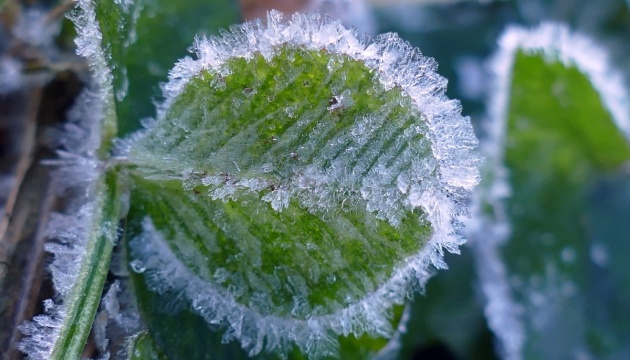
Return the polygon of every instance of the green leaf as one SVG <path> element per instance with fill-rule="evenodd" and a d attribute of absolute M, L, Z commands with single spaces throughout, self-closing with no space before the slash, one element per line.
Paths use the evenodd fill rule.
<path fill-rule="evenodd" d="M 139 263 L 131 262 L 131 275 L 134 286 L 137 303 L 149 328 L 149 332 L 143 336 L 144 342 L 149 343 L 136 346 L 142 352 L 138 359 L 146 358 L 146 351 L 152 351 L 160 354 L 166 359 L 179 359 L 183 358 L 200 359 L 227 359 L 231 360 L 244 359 L 281 359 L 281 356 L 273 354 L 260 354 L 256 356 L 249 356 L 236 341 L 226 342 L 222 340 L 224 333 L 219 325 L 209 325 L 195 310 L 188 300 L 173 292 L 159 294 L 148 289 L 143 273 L 151 269 L 138 270 Z M 384 349 L 391 350 L 394 355 L 399 348 L 398 339 L 389 340 L 381 338 L 375 339 L 365 335 L 358 340 L 354 335 L 339 337 L 339 351 L 338 358 L 347 359 L 390 359 L 396 356 L 379 357 Z M 296 348 L 292 348 L 287 357 L 292 360 L 298 360 L 309 359 L 308 355 L 301 352 Z M 392 320 L 392 326 L 398 325 L 403 315 L 403 307 L 395 307 L 395 315 Z"/>
<path fill-rule="evenodd" d="M 585 353 L 598 357 L 614 354 L 618 349 L 601 347 L 594 335 L 599 333 L 597 315 L 593 310 L 593 295 L 590 290 L 603 279 L 594 277 L 596 243 L 592 237 L 593 226 L 588 220 L 593 211 L 589 198 L 592 185 L 601 178 L 613 174 L 630 159 L 628 136 L 630 110 L 619 100 L 627 98 L 620 76 L 614 74 L 603 52 L 581 36 L 572 34 L 566 28 L 555 25 L 546 25 L 532 32 L 516 29 L 509 30 L 500 43 L 513 46 L 496 57 L 497 65 L 509 67 L 505 84 L 509 94 L 503 116 L 498 112 L 487 143 L 494 169 L 485 188 L 485 216 L 492 224 L 491 235 L 479 233 L 474 244 L 477 253 L 482 284 L 487 289 L 489 321 L 502 345 L 507 358 L 554 358 Z"/>
<path fill-rule="evenodd" d="M 321 163 L 325 172 L 336 153 L 321 155 L 304 144 L 309 132 L 319 124 L 329 124 L 328 133 L 331 140 L 344 141 L 334 152 L 340 152 L 359 145 L 348 138 L 357 117 L 372 115 L 379 119 L 366 126 L 381 126 L 384 136 L 373 140 L 386 144 L 395 140 L 392 135 L 401 134 L 421 115 L 408 112 L 410 100 L 384 114 L 378 110 L 390 106 L 398 99 L 405 100 L 396 90 L 389 94 L 376 88 L 373 97 L 357 98 L 353 107 L 341 114 L 327 110 L 334 88 L 343 84 L 323 84 L 317 79 L 325 79 L 330 56 L 312 51 L 283 50 L 269 63 L 260 55 L 249 61 L 238 59 L 228 66 L 233 75 L 224 77 L 226 90 L 218 92 L 210 85 L 216 80 L 209 72 L 191 81 L 163 122 L 137 144 L 130 157 L 138 167 L 133 174 L 136 188 L 132 197 L 133 206 L 143 207 L 142 216 L 149 214 L 153 223 L 164 231 L 174 247 L 186 242 L 211 261 L 209 272 L 219 271 L 234 274 L 250 266 L 260 267 L 262 272 L 271 276 L 278 266 L 288 273 L 300 274 L 310 289 L 310 308 L 296 316 L 304 318 L 320 305 L 326 313 L 331 310 L 330 301 L 346 306 L 345 298 L 366 295 L 346 288 L 346 284 L 333 278 L 358 280 L 366 273 L 368 282 L 389 277 L 395 261 L 418 252 L 430 234 L 430 224 L 416 221 L 423 214 L 403 213 L 396 227 L 359 207 L 368 207 L 350 187 L 327 179 L 325 184 L 315 183 L 322 174 L 314 173 L 308 178 L 293 179 L 298 171 L 309 171 L 308 165 Z M 308 209 L 296 199 L 282 204 L 282 196 L 290 197 L 294 186 L 291 181 L 313 181 L 305 192 L 327 191 L 310 199 L 308 194 L 298 194 L 306 201 L 346 201 L 346 209 L 327 209 L 328 204 L 314 205 L 323 209 Z M 360 63 L 345 60 L 337 81 L 345 77 L 353 86 L 344 86 L 351 91 L 370 86 L 374 81 Z M 294 286 L 287 283 L 270 299 L 274 314 L 288 316 L 293 310 Z M 300 74 L 285 91 L 273 92 L 274 81 L 255 85 L 257 80 L 276 77 L 278 83 L 289 81 L 293 75 L 282 71 L 290 56 L 294 57 L 293 66 Z M 238 189 L 236 194 L 221 195 L 223 181 L 237 186 L 248 181 L 256 181 L 259 193 L 249 194 L 247 189 Z M 342 164 L 351 166 L 362 161 L 367 165 L 377 160 L 366 145 Z M 245 287 L 238 297 L 242 303 L 261 291 L 252 284 Z M 301 120 L 309 123 L 298 133 L 287 133 L 287 128 Z M 390 146 L 389 158 L 404 152 L 404 144 Z M 149 164 L 144 161 L 163 161 L 169 157 L 181 160 L 174 164 Z M 420 157 L 429 157 L 430 148 L 412 149 Z M 407 141 L 420 143 L 424 135 L 411 133 Z M 224 288 L 246 279 L 225 279 Z M 258 94 L 248 96 L 242 93 L 250 85 Z M 330 254 L 328 249 L 335 241 L 338 254 Z M 203 119 L 203 112 L 216 112 L 213 118 Z M 183 177 L 184 184 L 165 179 Z M 168 138 L 160 141 L 161 132 L 169 133 Z M 410 157 L 405 161 L 400 168 L 409 167 Z M 337 219 L 322 220 L 325 213 Z M 294 116 L 289 116 L 286 109 L 295 109 Z M 349 264 L 350 270 L 344 270 L 340 263 Z M 245 138 L 226 143 L 232 137 Z M 276 97 L 270 106 L 268 96 Z M 164 181 L 153 180 L 157 176 L 164 177 Z M 237 109 L 233 102 L 241 102 Z M 248 230 L 239 234 L 241 227 Z"/>
<path fill-rule="evenodd" d="M 476 157 L 469 151 L 477 145 L 468 120 L 459 114 L 459 105 L 443 96 L 445 81 L 434 72 L 435 63 L 390 34 L 364 44 L 332 19 L 297 15 L 287 22 L 277 13 L 270 13 L 268 24 L 248 23 L 219 38 L 196 41 L 197 60 L 182 59 L 171 72 L 171 81 L 164 87 L 166 99 L 154 124 L 128 141 L 125 155 L 132 187 L 128 224 L 132 267 L 142 272 L 145 286 L 152 292 L 189 301 L 190 308 L 213 327 L 223 329 L 225 342 L 237 340 L 249 355 L 290 352 L 294 346 L 309 357 L 338 356 L 339 336 L 388 337 L 391 333 L 392 305 L 403 303 L 414 289 L 419 289 L 429 276 L 429 266 L 443 267 L 442 250 L 456 251 L 460 240 L 452 234 L 458 223 L 455 217 L 465 213 L 464 201 L 477 180 Z"/>
<path fill-rule="evenodd" d="M 134 297 L 143 318 L 147 325 L 149 330 L 148 334 L 154 342 L 154 348 L 168 359 L 180 359 L 184 358 L 197 359 L 245 359 L 249 358 L 238 343 L 233 341 L 228 343 L 222 342 L 222 336 L 220 324 L 210 326 L 195 310 L 190 301 L 174 291 L 167 291 L 159 293 L 151 290 L 147 287 L 143 274 L 145 270 L 138 266 L 143 266 L 136 261 L 131 263 L 131 277 L 134 287 Z"/>
<path fill-rule="evenodd" d="M 214 1 L 195 0 L 179 1 L 151 0 L 127 1 L 94 0 L 81 2 L 83 7 L 93 7 L 102 33 L 102 46 L 106 53 L 108 67 L 111 71 L 118 121 L 119 135 L 123 136 L 139 128 L 140 120 L 154 115 L 154 100 L 159 94 L 159 84 L 166 80 L 167 72 L 175 61 L 185 55 L 191 39 L 196 35 L 217 33 L 219 29 L 237 22 L 239 18 L 235 2 L 226 0 Z"/>

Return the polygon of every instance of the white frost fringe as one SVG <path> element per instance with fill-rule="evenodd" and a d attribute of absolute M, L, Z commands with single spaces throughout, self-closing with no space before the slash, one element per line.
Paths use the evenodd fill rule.
<path fill-rule="evenodd" d="M 507 271 L 501 259 L 501 247 L 510 237 L 510 225 L 506 218 L 503 200 L 511 195 L 511 190 L 507 180 L 509 175 L 507 169 L 503 166 L 507 120 L 513 67 L 516 53 L 522 51 L 528 54 L 539 54 L 550 62 L 558 61 L 569 67 L 575 67 L 586 76 L 600 95 L 603 103 L 626 138 L 630 139 L 630 97 L 621 74 L 615 70 L 605 50 L 588 37 L 571 31 L 567 26 L 555 23 L 545 23 L 532 30 L 515 26 L 508 27 L 498 42 L 500 47 L 489 63 L 493 76 L 488 103 L 488 117 L 484 128 L 487 136 L 481 143 L 480 147 L 492 172 L 492 182 L 478 188 L 474 195 L 471 208 L 472 220 L 466 222 L 466 233 L 470 239 L 470 245 L 477 258 L 477 269 L 482 289 L 487 301 L 485 311 L 490 327 L 498 339 L 502 357 L 506 359 L 521 359 L 526 337 L 521 308 L 512 298 Z M 482 211 L 484 204 L 490 204 L 494 210 L 493 219 Z"/>
<path fill-rule="evenodd" d="M 35 316 L 32 321 L 25 322 L 20 328 L 25 336 L 17 346 L 19 350 L 27 354 L 29 359 L 49 360 L 66 315 L 66 305 L 64 299 L 77 279 L 87 243 L 89 226 L 102 209 L 96 208 L 94 202 L 94 182 L 104 170 L 96 155 L 101 143 L 101 125 L 107 111 L 106 103 L 112 99 L 111 86 L 112 75 L 108 68 L 101 44 L 102 37 L 96 18 L 92 2 L 88 0 L 79 0 L 77 12 L 70 18 L 77 24 L 78 36 L 76 40 L 78 54 L 86 58 L 92 71 L 92 89 L 87 89 L 76 99 L 76 104 L 69 114 L 59 142 L 58 160 L 51 160 L 46 163 L 57 167 L 52 177 L 59 192 L 70 190 L 76 196 L 68 207 L 67 214 L 53 214 L 47 229 L 47 236 L 52 240 L 45 245 L 45 249 L 54 255 L 54 259 L 49 268 L 53 276 L 53 281 L 56 293 L 54 299 L 48 299 L 44 301 L 45 314 Z"/>
<path fill-rule="evenodd" d="M 372 38 L 358 39 L 354 31 L 345 29 L 338 21 L 317 14 L 307 15 L 297 14 L 287 20 L 279 12 L 269 12 L 266 24 L 256 21 L 233 27 L 220 37 L 200 38 L 195 41 L 193 49 L 199 59 L 185 58 L 179 61 L 169 75 L 169 82 L 163 86 L 165 100 L 158 110 L 158 119 L 164 117 L 167 111 L 191 80 L 204 70 L 220 71 L 227 60 L 235 58 L 251 59 L 258 53 L 270 60 L 283 44 L 314 50 L 325 49 L 331 53 L 342 54 L 361 62 L 375 71 L 382 86 L 387 90 L 397 86 L 412 99 L 419 110 L 425 117 L 434 156 L 438 163 L 436 182 L 423 191 L 408 196 L 412 207 L 421 207 L 434 227 L 433 236 L 419 253 L 406 259 L 394 270 L 391 278 L 379 288 L 360 301 L 336 312 L 303 320 L 260 315 L 213 288 L 180 264 L 148 217 L 144 223 L 144 234 L 132 241 L 133 256 L 148 265 L 145 273 L 154 291 L 177 290 L 189 298 L 197 312 L 211 324 L 228 324 L 226 340 L 237 339 L 252 356 L 261 352 L 288 352 L 294 344 L 314 358 L 337 354 L 337 335 L 362 334 L 385 336 L 391 334 L 390 315 L 392 304 L 400 304 L 410 297 L 414 289 L 422 288 L 432 273 L 432 268 L 446 268 L 443 258 L 444 249 L 456 253 L 463 240 L 456 233 L 459 224 L 458 217 L 467 214 L 465 203 L 479 179 L 478 169 L 479 157 L 473 152 L 478 144 L 468 117 L 462 117 L 459 101 L 450 100 L 445 96 L 446 80 L 436 73 L 437 64 L 392 33 Z"/>

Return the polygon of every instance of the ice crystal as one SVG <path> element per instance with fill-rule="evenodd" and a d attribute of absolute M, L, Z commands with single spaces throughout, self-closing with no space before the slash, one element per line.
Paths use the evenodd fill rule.
<path fill-rule="evenodd" d="M 177 63 L 163 89 L 166 101 L 159 107 L 158 118 L 143 132 L 120 144 L 121 154 L 133 166 L 131 173 L 139 179 L 137 195 L 178 212 L 158 222 L 150 214 L 142 219 L 142 233 L 131 241 L 133 264 L 142 263 L 143 274 L 151 291 L 181 293 L 209 324 L 227 324 L 226 341 L 236 339 L 252 356 L 263 351 L 286 353 L 294 344 L 314 358 L 336 354 L 337 335 L 388 336 L 392 331 L 389 319 L 392 305 L 401 303 L 428 280 L 434 268 L 444 268 L 443 251 L 457 252 L 463 240 L 456 235 L 458 217 L 468 213 L 464 205 L 478 178 L 478 158 L 473 149 L 478 145 L 468 118 L 462 117 L 459 102 L 445 98 L 446 80 L 436 74 L 436 63 L 392 34 L 360 39 L 337 21 L 320 15 L 295 15 L 289 19 L 271 11 L 265 25 L 260 20 L 233 27 L 220 37 L 198 38 L 192 47 L 198 59 L 186 58 Z M 278 134 L 262 127 L 253 137 L 217 115 L 222 108 L 240 119 L 248 101 L 265 96 L 269 103 L 306 71 L 296 66 L 276 65 L 277 59 L 298 62 L 305 58 L 323 62 L 332 89 L 321 112 L 308 103 L 299 109 L 282 105 L 265 119 L 281 116 L 290 119 L 292 126 Z M 208 109 L 186 99 L 204 102 L 206 92 L 225 92 L 236 65 L 245 61 L 283 69 L 265 93 L 253 86 L 240 87 L 229 100 L 230 106 L 217 105 Z M 309 218 L 331 233 L 331 243 L 292 241 L 283 246 L 295 256 L 291 264 L 277 265 L 269 271 L 261 268 L 271 260 L 263 257 L 262 250 L 273 247 L 261 237 L 286 228 L 286 235 L 305 236 L 289 224 Z M 375 243 L 386 251 L 394 249 L 400 258 L 389 268 L 352 272 L 351 256 L 339 252 L 351 239 Z M 236 272 L 208 266 L 207 257 L 185 239 L 191 236 L 201 241 L 208 256 L 236 249 L 237 253 L 211 263 L 245 262 Z M 412 236 L 414 252 L 406 255 L 394 239 L 381 242 L 363 231 L 387 233 L 389 229 Z M 345 70 L 351 64 L 373 78 L 360 93 L 344 81 L 358 73 Z M 357 106 L 370 95 L 387 97 L 383 106 L 367 113 Z M 237 221 L 243 212 L 255 214 L 251 225 L 271 227 L 263 233 L 254 233 Z M 329 299 L 316 301 L 316 288 L 325 284 L 341 289 Z M 190 196 L 157 186 L 178 180 Z M 417 232 L 403 229 L 410 221 L 429 228 L 425 238 Z M 254 141 L 274 151 L 251 152 L 247 146 Z M 220 231 L 236 243 L 227 248 L 214 232 Z M 366 256 L 376 256 L 377 249 L 366 246 Z M 292 298 L 291 304 L 277 299 L 286 293 Z M 300 81 L 300 86 L 311 88 L 311 81 Z M 263 121 L 252 120 L 252 129 Z M 166 221 L 169 232 L 160 227 Z M 300 263 L 298 272 L 289 271 Z"/>
<path fill-rule="evenodd" d="M 100 44 L 100 33 L 90 1 L 80 1 L 81 8 L 73 18 L 78 26 L 79 36 L 77 40 L 78 52 L 87 57 L 93 71 L 93 83 L 81 94 L 72 110 L 67 114 L 68 118 L 57 145 L 58 159 L 45 161 L 46 164 L 53 167 L 55 188 L 59 193 L 74 194 L 62 213 L 54 213 L 46 231 L 49 241 L 44 248 L 53 255 L 53 260 L 48 269 L 52 274 L 56 294 L 54 298 L 45 300 L 45 314 L 35 316 L 32 321 L 24 323 L 21 327 L 24 337 L 18 345 L 19 349 L 28 355 L 28 359 L 49 359 L 67 312 L 66 305 L 63 300 L 75 283 L 78 276 L 89 238 L 89 228 L 103 211 L 95 202 L 95 181 L 105 166 L 97 158 L 97 150 L 101 144 L 102 121 L 107 111 L 104 107 L 111 95 L 110 79 L 111 79 Z M 106 223 L 103 232 L 108 232 Z"/>
<path fill-rule="evenodd" d="M 75 132 L 69 132 L 66 140 L 62 140 L 59 149 L 59 160 L 50 160 L 45 163 L 55 167 L 54 172 L 55 189 L 59 192 L 71 191 L 75 195 L 74 199 L 67 207 L 64 213 L 55 213 L 51 218 L 47 231 L 50 241 L 45 245 L 45 249 L 54 255 L 54 260 L 49 266 L 49 270 L 52 274 L 56 293 L 55 299 L 48 299 L 45 314 L 36 316 L 32 322 L 28 322 L 21 327 L 25 337 L 19 345 L 19 349 L 28 354 L 30 359 L 48 359 L 54 343 L 59 334 L 59 330 L 66 312 L 63 299 L 76 281 L 88 238 L 88 228 L 100 211 L 94 204 L 93 184 L 100 170 L 100 162 L 94 158 L 96 147 L 98 147 L 99 119 L 98 103 L 100 99 L 94 97 L 94 92 L 86 91 L 80 96 L 76 106 L 69 114 L 69 123 L 80 129 Z M 82 142 L 73 136 L 81 133 Z"/>
<path fill-rule="evenodd" d="M 540 54 L 549 62 L 560 62 L 569 67 L 574 67 L 587 77 L 600 96 L 602 102 L 625 137 L 630 139 L 630 108 L 627 101 L 629 96 L 620 73 L 615 71 L 605 51 L 588 38 L 572 32 L 564 25 L 546 23 L 532 30 L 519 27 L 509 27 L 499 41 L 499 50 L 491 60 L 490 68 L 493 72 L 487 122 L 484 127 L 487 137 L 481 144 L 481 149 L 486 156 L 491 175 L 486 185 L 480 187 L 473 197 L 472 220 L 466 223 L 466 232 L 471 240 L 470 245 L 478 260 L 477 267 L 482 289 L 487 301 L 485 311 L 490 327 L 499 340 L 499 347 L 505 359 L 522 359 L 526 338 L 525 323 L 523 317 L 523 308 L 514 300 L 511 286 L 520 279 L 511 279 L 501 256 L 501 249 L 509 239 L 510 229 L 504 202 L 510 195 L 512 190 L 508 182 L 509 174 L 504 165 L 505 144 L 513 67 L 517 52 L 528 54 Z M 546 300 L 541 296 L 553 297 L 554 291 L 570 291 L 572 284 L 566 279 L 558 279 L 553 268 L 546 267 L 549 278 L 548 289 L 535 292 L 530 300 L 535 304 Z M 567 248 L 561 255 L 564 260 L 569 262 L 575 258 L 575 251 Z M 483 212 L 482 207 L 491 205 L 492 215 Z M 599 253 L 596 248 L 591 250 L 591 255 Z M 539 318 L 545 318 L 541 312 Z"/>
<path fill-rule="evenodd" d="M 101 43 L 103 36 L 96 18 L 96 14 L 93 1 L 89 0 L 79 0 L 77 8 L 69 17 L 76 25 L 78 36 L 74 39 L 77 46 L 77 53 L 85 58 L 90 66 L 95 86 L 98 92 L 97 97 L 100 102 L 108 105 L 101 109 L 103 118 L 111 118 L 115 116 L 113 102 L 113 90 L 112 86 L 113 76 L 111 70 L 108 65 L 107 56 L 103 48 Z"/>

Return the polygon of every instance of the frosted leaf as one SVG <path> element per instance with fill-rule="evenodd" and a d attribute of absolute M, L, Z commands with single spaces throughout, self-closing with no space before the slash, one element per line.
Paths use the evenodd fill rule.
<path fill-rule="evenodd" d="M 494 78 L 487 122 L 483 123 L 487 138 L 480 144 L 488 159 L 487 176 L 473 198 L 473 220 L 466 224 L 472 248 L 477 258 L 477 269 L 486 301 L 486 314 L 490 327 L 499 340 L 500 351 L 507 360 L 531 357 L 555 357 L 560 347 L 565 355 L 572 350 L 587 353 L 595 348 L 588 339 L 588 327 L 597 322 L 592 316 L 588 306 L 596 306 L 582 296 L 591 285 L 580 272 L 586 273 L 589 259 L 598 248 L 595 244 L 589 248 L 584 219 L 588 216 L 587 189 L 599 175 L 615 170 L 630 158 L 630 108 L 627 101 L 628 95 L 621 74 L 615 71 L 604 50 L 584 36 L 572 32 L 564 25 L 544 24 L 532 30 L 511 26 L 499 40 L 500 48 L 490 63 Z M 547 99 L 533 107 L 534 99 Z M 604 334 L 607 329 L 593 330 Z M 592 261 L 597 264 L 597 255 Z"/>
<path fill-rule="evenodd" d="M 86 57 L 103 92 L 102 98 L 112 106 L 114 99 L 119 103 L 126 97 L 129 87 L 129 81 L 126 64 L 124 62 L 127 50 L 137 39 L 136 24 L 144 8 L 145 1 L 114 1 L 112 5 L 88 0 L 79 0 L 77 9 L 70 17 L 81 30 L 76 40 L 77 52 L 82 56 Z"/>
<path fill-rule="evenodd" d="M 478 180 L 476 141 L 468 119 L 461 116 L 459 103 L 445 98 L 445 80 L 435 73 L 436 63 L 392 34 L 361 40 L 335 20 L 317 15 L 296 15 L 289 19 L 271 11 L 266 26 L 260 20 L 233 27 L 221 37 L 198 38 L 193 46 L 197 59 L 186 58 L 177 63 L 163 89 L 165 100 L 159 107 L 158 118 L 150 127 L 121 144 L 119 156 L 125 158 L 133 185 L 129 217 L 135 238 L 130 243 L 132 259 L 143 262 L 145 283 L 154 293 L 180 293 L 209 324 L 226 324 L 225 341 L 237 340 L 252 355 L 264 352 L 288 353 L 293 345 L 317 358 L 337 353 L 337 335 L 384 337 L 391 334 L 390 311 L 427 282 L 433 268 L 446 268 L 442 258 L 444 250 L 456 252 L 462 241 L 455 233 L 460 224 L 456 218 L 467 213 L 464 203 Z"/>

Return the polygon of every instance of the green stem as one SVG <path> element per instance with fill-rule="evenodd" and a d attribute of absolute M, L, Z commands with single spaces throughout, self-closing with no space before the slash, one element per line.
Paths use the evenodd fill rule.
<path fill-rule="evenodd" d="M 119 215 L 118 197 L 120 189 L 116 175 L 112 172 L 107 172 L 96 186 L 97 199 L 95 205 L 95 209 L 101 209 L 94 218 L 85 252 L 85 256 L 82 260 L 78 277 L 65 301 L 67 312 L 60 333 L 53 348 L 51 359 L 55 360 L 80 359 L 92 325 L 101 297 L 103 288 L 107 275 L 116 238 Z"/>

